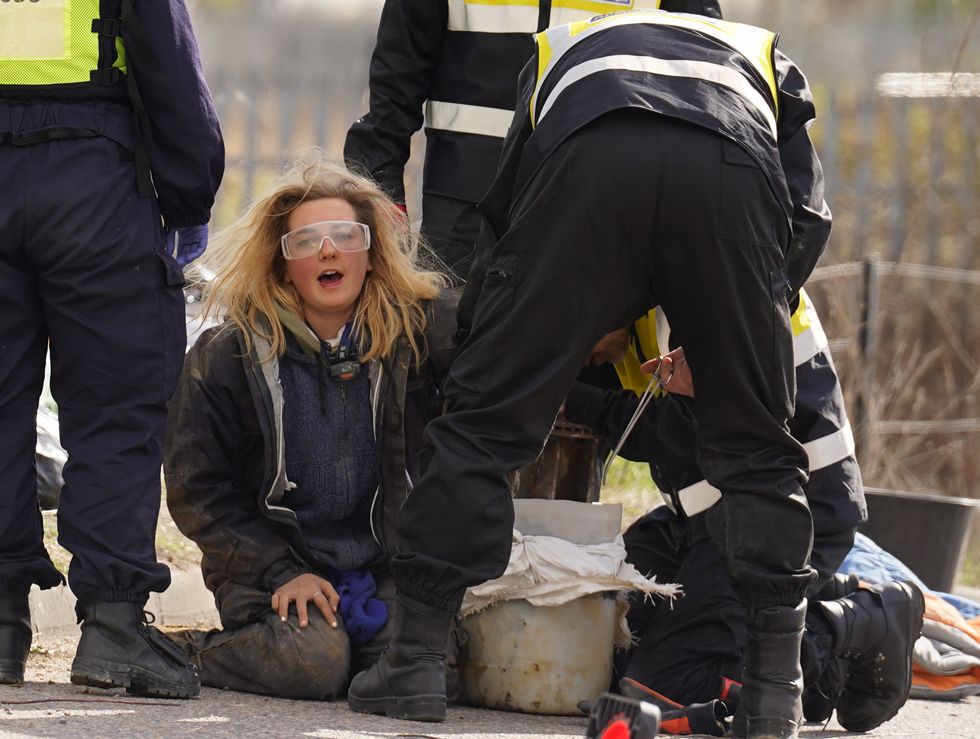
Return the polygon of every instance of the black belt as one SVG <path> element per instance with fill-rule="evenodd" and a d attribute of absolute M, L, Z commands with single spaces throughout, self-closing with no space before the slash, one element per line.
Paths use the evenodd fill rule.
<path fill-rule="evenodd" d="M 94 130 L 67 126 L 59 126 L 38 129 L 22 132 L 0 132 L 0 144 L 19 146 L 28 146 L 55 140 L 62 140 L 80 138 L 92 138 L 101 135 Z"/>

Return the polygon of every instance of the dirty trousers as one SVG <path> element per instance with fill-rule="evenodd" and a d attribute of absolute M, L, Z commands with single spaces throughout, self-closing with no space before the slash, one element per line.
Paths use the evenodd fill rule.
<path fill-rule="evenodd" d="M 310 603 L 308 609 L 309 623 L 300 629 L 294 604 L 285 622 L 271 610 L 271 593 L 243 586 L 235 587 L 234 602 L 252 615 L 252 621 L 240 627 L 208 631 L 187 631 L 171 634 L 198 667 L 203 685 L 293 699 L 324 700 L 341 696 L 351 675 L 369 667 L 377 660 L 390 638 L 391 614 L 395 606 L 393 581 L 387 577 L 378 579 L 376 596 L 389 608 L 389 618 L 384 628 L 364 645 L 353 645 L 345 630 L 342 617 L 337 614 L 338 628 L 331 627 L 315 605 Z"/>

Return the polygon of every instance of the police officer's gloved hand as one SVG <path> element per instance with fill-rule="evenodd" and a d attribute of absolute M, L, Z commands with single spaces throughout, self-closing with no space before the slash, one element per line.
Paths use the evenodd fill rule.
<path fill-rule="evenodd" d="M 196 226 L 182 227 L 168 232 L 166 238 L 167 251 L 174 256 L 179 266 L 183 267 L 202 255 L 206 249 L 208 241 L 208 224 Z"/>

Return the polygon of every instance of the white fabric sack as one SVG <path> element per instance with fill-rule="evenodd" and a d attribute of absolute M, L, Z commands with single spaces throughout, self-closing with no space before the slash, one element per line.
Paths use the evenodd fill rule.
<path fill-rule="evenodd" d="M 466 590 L 459 616 L 464 618 L 503 601 L 523 599 L 536 606 L 557 606 L 586 595 L 609 591 L 639 591 L 649 596 L 672 598 L 681 592 L 680 585 L 657 582 L 642 575 L 630 564 L 625 561 L 626 553 L 622 535 L 618 534 L 611 543 L 578 545 L 559 538 L 547 536 L 526 536 L 514 528 L 510 560 L 503 576 Z"/>

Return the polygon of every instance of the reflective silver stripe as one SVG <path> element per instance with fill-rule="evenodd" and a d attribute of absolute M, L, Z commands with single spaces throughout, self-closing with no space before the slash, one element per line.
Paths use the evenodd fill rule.
<path fill-rule="evenodd" d="M 793 337 L 794 365 L 799 366 L 810 360 L 819 353 L 826 350 L 829 345 L 827 338 L 818 320 L 802 333 Z"/>
<path fill-rule="evenodd" d="M 609 13 L 634 9 L 659 9 L 660 0 L 552 0 L 552 4 L 548 26 L 556 26 L 574 22 L 587 21 L 596 16 Z"/>
<path fill-rule="evenodd" d="M 775 35 L 765 29 L 698 16 L 670 14 L 656 10 L 638 11 L 628 13 L 618 13 L 587 24 L 583 28 L 578 24 L 554 27 L 537 36 L 539 48 L 539 63 L 544 62 L 543 69 L 539 67 L 537 81 L 531 102 L 532 122 L 536 125 L 538 119 L 533 115 L 540 106 L 539 95 L 542 86 L 555 66 L 570 49 L 585 38 L 613 27 L 634 24 L 665 25 L 693 30 L 716 39 L 736 49 L 762 76 L 767 82 L 774 100 L 777 94 L 775 76 L 772 61 L 772 51 L 775 44 Z M 766 107 L 772 109 L 770 103 L 766 101 Z"/>
<path fill-rule="evenodd" d="M 809 470 L 813 472 L 837 463 L 854 454 L 854 440 L 849 422 L 840 430 L 816 440 L 803 444 L 809 458 Z M 706 510 L 715 504 L 721 497 L 721 492 L 704 479 L 678 491 L 677 496 L 686 515 L 693 516 Z M 673 512 L 674 506 L 666 494 L 663 498 Z"/>
<path fill-rule="evenodd" d="M 465 31 L 489 33 L 521 33 L 532 34 L 538 31 L 539 7 L 539 0 L 499 0 L 489 2 L 477 0 L 448 0 L 448 31 Z"/>
<path fill-rule="evenodd" d="M 276 472 L 271 486 L 264 497 L 269 510 L 292 511 L 285 507 L 277 505 L 271 502 L 276 495 L 280 480 L 282 481 L 283 493 L 296 487 L 288 479 L 285 468 L 284 459 L 283 396 L 279 371 L 278 360 L 260 363 L 260 372 L 268 388 L 272 400 L 275 430 L 276 460 Z M 271 351 L 271 344 L 264 338 L 253 335 L 254 346 L 252 351 L 258 356 L 267 356 Z"/>
<path fill-rule="evenodd" d="M 33 2 L 3 2 L 0 6 L 0 60 L 35 60 L 66 59 L 70 57 L 71 47 L 70 31 L 65 12 L 66 0 L 33 0 Z M 98 17 L 98 5 L 94 4 L 94 17 Z"/>
<path fill-rule="evenodd" d="M 684 60 L 669 60 L 646 56 L 616 55 L 589 60 L 571 68 L 561 79 L 548 96 L 537 118 L 539 125 L 565 89 L 589 75 L 608 70 L 640 71 L 663 76 L 682 77 L 709 81 L 732 89 L 753 106 L 766 121 L 774 141 L 776 137 L 776 119 L 771 106 L 742 73 L 733 68 L 702 61 Z"/>
<path fill-rule="evenodd" d="M 501 138 L 505 137 L 514 116 L 514 111 L 496 108 L 461 104 L 430 100 L 426 106 L 426 126 L 435 129 L 463 133 L 477 134 Z"/>
<path fill-rule="evenodd" d="M 677 494 L 680 504 L 686 515 L 692 516 L 702 512 L 713 506 L 722 496 L 721 492 L 705 480 L 701 481 L 679 490 Z"/>
<path fill-rule="evenodd" d="M 541 0 L 448 0 L 448 29 L 454 31 L 469 31 L 491 33 L 535 33 L 538 29 Z M 597 15 L 633 9 L 657 9 L 661 0 L 553 0 L 548 26 L 555 26 L 578 21 L 586 21 Z"/>
<path fill-rule="evenodd" d="M 811 472 L 830 466 L 854 454 L 855 448 L 853 435 L 849 422 L 842 429 L 823 437 L 803 444 L 809 458 L 809 468 Z"/>
<path fill-rule="evenodd" d="M 655 310 L 656 320 L 655 326 L 657 345 L 659 353 L 663 354 L 670 351 L 669 346 L 669 341 L 671 330 L 667 317 L 662 307 L 658 306 Z"/>

